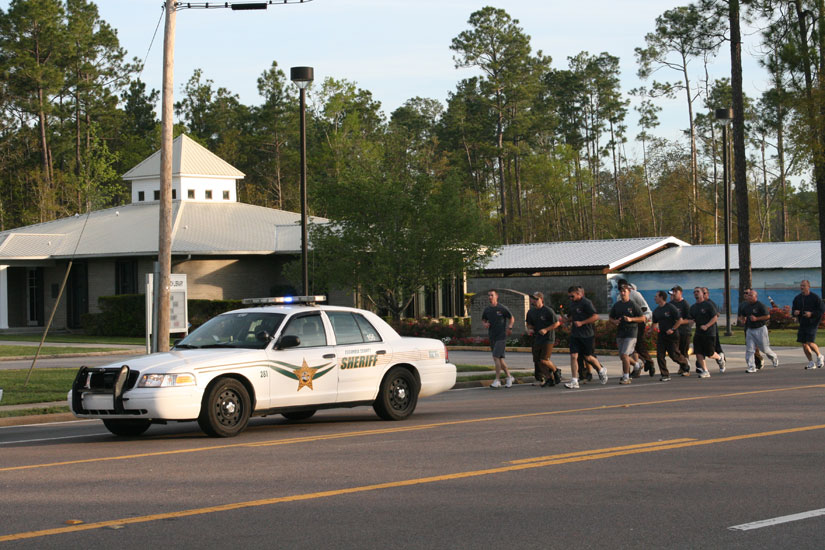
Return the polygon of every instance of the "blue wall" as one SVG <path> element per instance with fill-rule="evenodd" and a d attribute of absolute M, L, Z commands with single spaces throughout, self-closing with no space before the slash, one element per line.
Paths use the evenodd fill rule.
<path fill-rule="evenodd" d="M 697 286 L 705 286 L 709 288 L 710 298 L 724 311 L 724 273 L 720 271 L 697 271 L 687 272 L 634 273 L 610 275 L 613 287 L 610 291 L 611 300 L 618 300 L 615 282 L 622 277 L 636 285 L 651 307 L 655 308 L 654 296 L 659 289 L 666 291 L 678 284 L 683 287 L 683 296 L 689 303 L 693 303 L 693 288 Z M 784 270 L 753 270 L 752 275 L 753 288 L 758 292 L 760 301 L 769 306 L 768 295 L 780 306 L 791 305 L 794 297 L 799 293 L 799 284 L 804 278 L 815 284 L 820 281 L 821 273 L 818 269 L 786 269 Z M 738 271 L 731 271 L 730 281 L 731 287 L 731 308 L 734 315 L 738 308 Z M 812 286 L 812 291 L 822 297 L 822 288 Z"/>

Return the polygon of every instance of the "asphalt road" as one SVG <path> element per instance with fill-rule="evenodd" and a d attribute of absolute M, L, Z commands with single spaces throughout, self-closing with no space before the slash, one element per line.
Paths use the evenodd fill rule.
<path fill-rule="evenodd" d="M 253 419 L 250 429 L 234 439 L 208 439 L 191 423 L 152 427 L 141 439 L 111 437 L 98 421 L 0 428 L 0 548 L 250 548 L 294 548 L 821 548 L 825 537 L 825 477 L 822 473 L 825 444 L 825 370 L 808 371 L 790 365 L 749 375 L 739 370 L 705 380 L 689 377 L 662 384 L 644 376 L 629 386 L 589 384 L 578 391 L 522 385 L 498 390 L 483 388 L 455 390 L 421 401 L 415 414 L 405 422 L 380 422 L 369 408 L 321 412 L 307 422 L 289 423 L 279 417 Z"/>

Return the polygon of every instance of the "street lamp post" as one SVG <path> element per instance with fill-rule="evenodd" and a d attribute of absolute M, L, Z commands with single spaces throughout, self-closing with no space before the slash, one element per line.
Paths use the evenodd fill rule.
<path fill-rule="evenodd" d="M 314 79 L 314 69 L 310 67 L 291 67 L 290 72 L 291 80 L 300 89 L 300 186 L 301 208 L 301 246 L 302 268 L 302 285 L 303 295 L 309 295 L 308 270 L 307 220 L 306 170 L 306 89 Z"/>
<path fill-rule="evenodd" d="M 723 163 L 724 219 L 725 272 L 724 270 L 725 297 L 726 325 L 725 336 L 732 336 L 731 326 L 730 283 L 730 220 L 731 216 L 730 209 L 730 176 L 728 168 L 728 149 L 727 130 L 729 121 L 733 119 L 733 110 L 730 108 L 716 109 L 715 114 L 716 119 L 722 121 Z"/>

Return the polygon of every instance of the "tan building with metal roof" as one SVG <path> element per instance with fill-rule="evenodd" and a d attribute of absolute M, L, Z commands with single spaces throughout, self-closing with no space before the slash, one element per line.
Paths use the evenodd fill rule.
<path fill-rule="evenodd" d="M 55 301 L 69 261 L 73 260 L 65 294 L 55 315 L 54 328 L 79 328 L 82 314 L 98 311 L 98 298 L 107 295 L 142 293 L 146 274 L 152 272 L 158 249 L 159 205 L 155 193 L 160 187 L 160 156 L 158 151 L 122 176 L 132 183 L 132 204 L 0 232 L 0 328 L 42 326 Z M 173 143 L 173 197 L 172 273 L 187 274 L 189 299 L 236 299 L 287 292 L 290 284 L 283 275 L 283 265 L 300 254 L 300 214 L 245 204 L 237 202 L 236 183 L 245 175 L 186 136 L 179 136 Z M 311 223 L 326 223 L 324 218 L 311 218 Z"/>

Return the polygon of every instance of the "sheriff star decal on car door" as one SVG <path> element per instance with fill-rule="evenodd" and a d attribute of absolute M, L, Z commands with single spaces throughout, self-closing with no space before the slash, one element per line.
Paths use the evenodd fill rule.
<path fill-rule="evenodd" d="M 274 367 L 270 368 L 292 379 L 298 380 L 298 386 L 297 391 L 306 386 L 311 390 L 313 389 L 312 380 L 319 378 L 334 368 L 328 363 L 315 367 L 309 367 L 305 359 L 300 367 L 282 362 L 276 362 L 279 364 L 289 368 L 290 370 Z"/>

